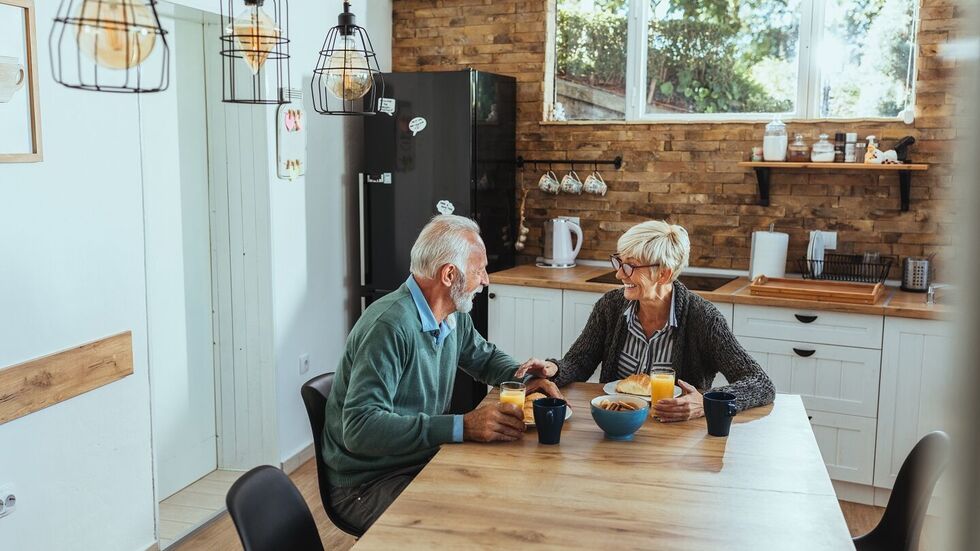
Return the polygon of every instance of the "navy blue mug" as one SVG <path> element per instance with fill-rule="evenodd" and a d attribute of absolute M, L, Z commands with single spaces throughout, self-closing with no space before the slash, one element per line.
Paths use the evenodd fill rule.
<path fill-rule="evenodd" d="M 558 444 L 560 440 L 560 435 L 566 415 L 567 404 L 565 400 L 554 398 L 541 398 L 533 401 L 533 413 L 538 436 L 539 443 L 544 444 Z"/>
<path fill-rule="evenodd" d="M 707 430 L 709 435 L 725 437 L 729 435 L 732 418 L 736 415 L 737 409 L 735 402 L 736 398 L 734 394 L 723 392 L 709 392 L 703 395 L 703 406 L 705 415 L 707 422 Z"/>

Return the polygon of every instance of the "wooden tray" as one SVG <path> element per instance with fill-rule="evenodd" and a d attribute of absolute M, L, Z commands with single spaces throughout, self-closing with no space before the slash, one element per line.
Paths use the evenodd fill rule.
<path fill-rule="evenodd" d="M 776 278 L 769 278 L 765 276 L 758 276 L 750 286 L 750 293 L 755 296 L 813 301 L 873 305 L 881 299 L 884 293 L 884 285 L 880 283 L 875 284 L 865 283 Z"/>

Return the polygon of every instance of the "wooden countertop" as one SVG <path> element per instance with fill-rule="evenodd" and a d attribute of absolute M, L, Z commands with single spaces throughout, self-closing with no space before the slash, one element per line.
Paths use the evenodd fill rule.
<path fill-rule="evenodd" d="M 693 291 L 711 302 L 743 304 L 888 316 L 930 320 L 952 320 L 955 316 L 955 309 L 947 304 L 926 305 L 924 293 L 912 293 L 903 291 L 896 287 L 888 287 L 881 302 L 875 305 L 867 305 L 760 297 L 751 295 L 748 277 L 741 277 L 712 292 Z M 491 284 L 501 284 L 603 293 L 616 289 L 619 285 L 588 282 L 591 278 L 610 272 L 612 268 L 582 265 L 564 269 L 542 268 L 531 265 L 524 265 L 490 274 Z M 939 290 L 936 295 L 942 303 L 943 291 Z"/>
<path fill-rule="evenodd" d="M 608 441 L 591 417 L 589 400 L 603 393 L 599 384 L 575 383 L 563 390 L 574 415 L 564 423 L 560 445 L 540 445 L 533 427 L 519 441 L 487 444 L 469 442 L 444 446 L 357 543 L 353 550 L 537 548 L 644 549 L 654 547 L 673 549 L 855 549 L 799 395 L 777 394 L 774 404 L 737 413 L 728 438 L 707 437 L 705 419 L 665 424 L 648 418 L 631 441 Z M 484 403 L 497 402 L 496 392 L 489 394 Z"/>

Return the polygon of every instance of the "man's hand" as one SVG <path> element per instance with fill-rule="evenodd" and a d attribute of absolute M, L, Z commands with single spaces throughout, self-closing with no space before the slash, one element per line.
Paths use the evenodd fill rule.
<path fill-rule="evenodd" d="M 464 429 L 464 440 L 483 442 L 502 441 L 513 441 L 521 438 L 525 429 L 525 425 L 523 421 L 523 410 L 513 404 L 505 403 L 498 403 L 484 406 L 464 415 L 463 419 Z"/>
<path fill-rule="evenodd" d="M 514 376 L 517 380 L 529 374 L 537 377 L 546 378 L 554 376 L 558 370 L 558 366 L 552 362 L 535 358 L 530 358 L 519 367 Z"/>
<path fill-rule="evenodd" d="M 526 394 L 529 395 L 534 392 L 540 392 L 554 398 L 564 399 L 564 397 L 556 385 L 551 380 L 540 378 L 533 378 L 526 382 Z"/>
<path fill-rule="evenodd" d="M 682 395 L 678 398 L 662 400 L 653 405 L 656 417 L 662 422 L 670 422 L 685 421 L 691 419 L 702 417 L 704 414 L 703 403 L 703 397 L 697 390 L 697 389 L 684 381 L 678 379 L 677 383 L 682 390 Z"/>

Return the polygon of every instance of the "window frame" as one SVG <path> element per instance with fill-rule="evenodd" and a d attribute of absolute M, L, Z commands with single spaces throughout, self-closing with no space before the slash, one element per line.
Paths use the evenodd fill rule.
<path fill-rule="evenodd" d="M 798 52 L 798 77 L 795 110 L 791 112 L 771 113 L 748 112 L 738 113 L 647 113 L 646 108 L 647 34 L 652 14 L 648 0 L 629 0 L 626 48 L 626 91 L 624 119 L 577 119 L 562 122 L 575 123 L 669 123 L 760 122 L 768 121 L 777 113 L 783 121 L 876 121 L 893 122 L 902 120 L 901 112 L 897 116 L 839 117 L 819 117 L 819 105 L 821 76 L 818 69 L 813 67 L 813 45 L 819 43 L 823 36 L 825 11 L 825 2 L 821 0 L 800 0 L 800 16 Z M 915 76 L 917 71 L 918 43 L 914 39 L 911 53 L 912 61 L 911 106 L 915 104 Z M 552 49 L 557 35 L 557 4 L 556 0 L 554 33 L 550 38 Z M 918 18 L 920 8 L 916 0 L 912 18 Z M 551 72 L 553 81 L 558 80 L 557 65 Z M 553 82 L 554 103 L 557 99 L 557 83 Z M 917 21 L 913 21 L 913 33 L 918 29 Z M 554 58 L 557 64 L 557 54 Z"/>

